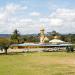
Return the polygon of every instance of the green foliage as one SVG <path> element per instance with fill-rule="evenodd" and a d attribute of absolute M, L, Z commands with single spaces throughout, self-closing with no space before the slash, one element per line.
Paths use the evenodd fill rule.
<path fill-rule="evenodd" d="M 10 44 L 10 40 L 7 38 L 0 38 L 0 46 L 5 50 L 5 54 L 7 54 L 7 49 L 9 48 Z"/>
<path fill-rule="evenodd" d="M 64 41 L 72 43 L 75 43 L 75 34 L 66 34 L 68 35 L 63 35 L 62 38 L 63 42 Z"/>
<path fill-rule="evenodd" d="M 40 34 L 39 32 L 36 36 L 34 35 L 29 35 L 21 36 L 18 30 L 14 30 L 13 34 L 11 36 L 11 43 L 17 43 L 30 42 L 39 42 L 40 41 L 40 37 L 39 39 L 40 36 Z M 54 31 L 50 32 L 48 32 L 47 36 L 50 40 L 54 38 L 54 36 L 58 36 L 58 38 L 64 41 L 72 43 L 75 43 L 75 34 L 67 34 L 63 35 L 58 32 Z M 47 40 L 46 42 L 48 42 Z"/>
<path fill-rule="evenodd" d="M 0 38 L 0 45 L 1 45 L 4 46 L 2 45 L 6 46 L 10 45 L 10 39 L 8 38 Z"/>
<path fill-rule="evenodd" d="M 50 41 L 48 40 L 43 41 L 46 43 L 47 43 Z"/>
<path fill-rule="evenodd" d="M 53 32 L 48 32 L 48 35 L 55 36 L 61 35 L 57 32 L 55 31 L 51 31 Z"/>
<path fill-rule="evenodd" d="M 60 39 L 67 42 L 74 43 L 75 43 L 75 34 L 63 34 L 63 35 L 55 31 L 51 31 L 53 32 L 48 32 L 48 36 L 50 36 L 50 40 L 53 39 L 54 36 L 59 36 L 59 40 Z"/>
<path fill-rule="evenodd" d="M 16 28 L 16 30 L 14 30 L 13 34 L 11 36 L 11 42 L 14 43 L 20 43 L 20 41 L 21 37 L 19 32 Z"/>
<path fill-rule="evenodd" d="M 23 38 L 25 43 L 26 42 L 39 42 L 39 40 L 38 36 L 34 36 L 32 35 L 30 36 L 24 36 Z"/>

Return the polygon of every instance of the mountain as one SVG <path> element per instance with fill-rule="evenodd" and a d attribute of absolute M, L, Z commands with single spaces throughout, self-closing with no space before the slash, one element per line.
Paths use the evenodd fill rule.
<path fill-rule="evenodd" d="M 12 35 L 10 34 L 0 34 L 0 37 L 10 37 Z"/>
<path fill-rule="evenodd" d="M 0 37 L 9 37 L 13 34 L 0 34 Z M 20 35 L 23 36 L 37 36 L 37 34 L 26 34 L 24 35 Z"/>

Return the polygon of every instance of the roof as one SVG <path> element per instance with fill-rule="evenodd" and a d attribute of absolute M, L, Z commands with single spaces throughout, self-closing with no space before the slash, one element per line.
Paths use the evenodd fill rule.
<path fill-rule="evenodd" d="M 64 41 L 58 39 L 54 39 L 49 41 L 51 43 L 64 43 Z"/>
<path fill-rule="evenodd" d="M 48 44 L 50 43 L 46 44 L 42 44 L 38 43 L 39 44 L 29 43 L 24 43 L 22 44 L 13 44 L 10 46 L 45 46 L 49 47 L 47 46 L 52 47 L 61 47 L 72 46 L 72 44 Z"/>

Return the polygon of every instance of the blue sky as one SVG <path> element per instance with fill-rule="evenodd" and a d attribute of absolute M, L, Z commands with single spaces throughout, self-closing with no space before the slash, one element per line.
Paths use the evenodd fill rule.
<path fill-rule="evenodd" d="M 41 27 L 43 24 L 44 29 L 45 27 L 46 32 L 51 32 L 49 31 L 55 30 L 61 33 L 75 33 L 75 0 L 0 0 L 0 34 L 11 33 L 15 30 L 13 29 L 17 29 L 21 32 L 19 33 L 26 34 L 39 33 Z"/>

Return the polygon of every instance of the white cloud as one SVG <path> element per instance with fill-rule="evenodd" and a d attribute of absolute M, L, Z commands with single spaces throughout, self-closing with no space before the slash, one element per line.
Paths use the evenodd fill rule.
<path fill-rule="evenodd" d="M 66 8 L 62 9 L 60 9 L 60 8 L 56 10 L 56 13 L 59 13 L 59 15 L 64 16 L 75 16 L 75 10 L 73 9 L 64 9 Z"/>
<path fill-rule="evenodd" d="M 8 4 L 2 7 L 0 7 L 0 33 L 11 33 L 13 30 L 14 29 L 18 28 L 19 26 L 20 23 L 21 25 L 20 21 L 20 17 L 16 16 L 18 15 L 12 16 L 18 12 L 23 11 L 21 10 L 26 10 L 28 8 L 25 6 L 23 6 L 15 4 Z M 25 19 L 25 22 L 30 22 L 32 20 L 30 19 Z"/>
<path fill-rule="evenodd" d="M 9 4 L 5 6 L 0 8 L 1 9 L 0 12 L 0 20 L 4 20 L 3 21 L 8 19 L 8 17 L 9 17 L 13 14 L 18 10 L 20 6 L 19 5 Z"/>
<path fill-rule="evenodd" d="M 23 34 L 28 33 L 34 33 L 32 32 L 37 33 L 39 32 L 40 25 L 44 24 L 44 27 L 46 27 L 46 29 L 49 29 L 45 31 L 49 31 L 53 29 L 54 29 L 60 32 L 64 32 L 65 29 L 65 32 L 71 32 L 69 31 L 74 32 L 75 32 L 75 9 L 69 9 L 65 8 L 61 9 L 63 8 L 58 8 L 54 11 L 52 11 L 52 14 L 51 12 L 49 17 L 45 17 L 48 15 L 42 15 L 38 12 L 31 12 L 29 15 L 28 11 L 26 15 L 25 10 L 29 9 L 28 8 L 27 6 L 23 6 L 15 4 L 7 4 L 7 5 L 0 8 L 0 33 L 12 33 L 13 30 L 18 28 L 20 32 L 25 33 Z M 34 16 L 35 18 L 32 17 Z M 21 13 L 22 11 L 22 15 Z M 20 17 L 21 16 L 23 17 Z"/>
<path fill-rule="evenodd" d="M 74 27 L 75 29 L 75 9 L 71 9 L 63 8 L 57 8 L 59 9 L 55 9 L 57 10 L 53 12 L 52 13 L 50 16 L 50 24 L 54 26 L 56 26 L 54 28 L 62 32 L 64 32 L 63 30 L 65 30 L 65 32 L 70 32 L 75 32 Z M 57 25 L 58 27 L 57 29 L 56 27 Z"/>
<path fill-rule="evenodd" d="M 48 18 L 40 18 L 40 22 L 49 22 L 51 20 Z"/>
<path fill-rule="evenodd" d="M 58 17 L 63 19 L 64 18 L 68 18 L 66 19 L 70 18 L 73 19 L 75 16 L 75 9 L 68 9 L 62 8 L 64 9 L 57 8 L 59 9 L 55 9 L 57 10 L 51 14 L 50 17 Z"/>
<path fill-rule="evenodd" d="M 50 25 L 55 26 L 61 26 L 63 22 L 62 19 L 56 18 L 51 18 L 50 21 Z"/>
<path fill-rule="evenodd" d="M 40 16 L 40 13 L 38 12 L 32 12 L 31 11 L 30 16 Z"/>
<path fill-rule="evenodd" d="M 32 22 L 32 19 L 28 18 L 24 19 L 21 19 L 20 22 Z"/>
<path fill-rule="evenodd" d="M 23 6 L 22 8 L 21 6 L 21 10 L 27 10 L 29 8 L 27 6 Z"/>

